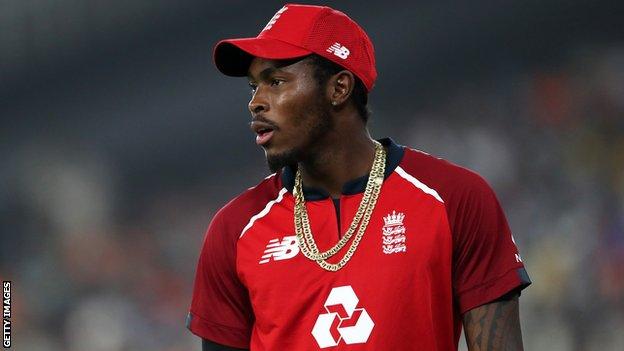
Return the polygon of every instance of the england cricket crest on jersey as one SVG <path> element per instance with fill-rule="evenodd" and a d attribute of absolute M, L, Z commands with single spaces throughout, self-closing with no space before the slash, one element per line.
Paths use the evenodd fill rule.
<path fill-rule="evenodd" d="M 402 212 L 397 213 L 393 209 L 392 213 L 384 217 L 384 225 L 382 228 L 382 246 L 384 254 L 391 254 L 403 252 L 407 251 L 406 242 L 406 229 L 403 223 L 405 216 Z"/>

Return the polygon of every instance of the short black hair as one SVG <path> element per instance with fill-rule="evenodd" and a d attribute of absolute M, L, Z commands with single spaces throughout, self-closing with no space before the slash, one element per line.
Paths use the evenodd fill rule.
<path fill-rule="evenodd" d="M 345 69 L 345 68 L 335 63 L 316 54 L 307 55 L 308 62 L 312 64 L 315 68 L 314 76 L 319 86 L 324 86 L 331 76 Z M 366 124 L 370 116 L 371 112 L 367 105 L 368 101 L 368 92 L 364 84 L 358 77 L 354 75 L 355 79 L 355 83 L 351 97 L 354 104 L 359 115 Z"/>

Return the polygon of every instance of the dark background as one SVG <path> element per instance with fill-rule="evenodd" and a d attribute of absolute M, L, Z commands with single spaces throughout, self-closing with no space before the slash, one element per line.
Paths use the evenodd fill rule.
<path fill-rule="evenodd" d="M 245 79 L 224 78 L 212 65 L 212 46 L 221 38 L 254 36 L 284 3 L 273 1 L 57 0 L 1 1 L 0 5 L 0 276 L 14 281 L 14 349 L 19 350 L 199 350 L 199 340 L 184 330 L 196 261 L 205 229 L 215 209 L 268 174 L 262 153 L 248 128 L 248 89 Z M 398 143 L 421 149 L 480 172 L 497 191 L 534 284 L 522 294 L 521 310 L 526 350 L 619 350 L 624 343 L 624 308 L 624 281 L 620 269 L 624 256 L 624 3 L 616 1 L 435 1 L 434 2 L 346 1 L 326 3 L 350 15 L 365 28 L 375 45 L 379 77 L 370 98 L 373 115 L 369 126 L 374 137 L 392 136 Z"/>

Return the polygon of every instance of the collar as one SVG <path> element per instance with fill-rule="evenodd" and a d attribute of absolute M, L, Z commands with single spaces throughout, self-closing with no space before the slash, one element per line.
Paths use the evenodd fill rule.
<path fill-rule="evenodd" d="M 395 143 L 391 138 L 385 138 L 377 140 L 384 146 L 387 147 L 386 165 L 384 175 L 384 179 L 388 178 L 399 164 L 404 154 L 404 147 Z M 343 184 L 342 195 L 352 195 L 364 192 L 369 176 L 368 174 L 351 180 Z M 287 166 L 282 169 L 280 177 L 283 185 L 289 192 L 293 192 L 296 170 L 296 166 Z M 320 188 L 308 187 L 304 185 L 303 188 L 304 199 L 311 201 L 325 199 L 329 197 L 329 193 Z"/>

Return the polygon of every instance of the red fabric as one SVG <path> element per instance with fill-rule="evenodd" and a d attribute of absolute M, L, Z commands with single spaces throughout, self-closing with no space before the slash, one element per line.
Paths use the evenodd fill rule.
<path fill-rule="evenodd" d="M 295 202 L 290 192 L 280 193 L 282 183 L 277 176 L 264 181 L 228 204 L 216 215 L 209 228 L 199 261 L 191 311 L 190 329 L 196 334 L 221 344 L 258 350 L 309 350 L 332 344 L 332 350 L 456 350 L 461 328 L 461 314 L 470 309 L 493 300 L 513 289 L 525 287 L 529 282 L 517 273 L 523 266 L 516 258 L 517 251 L 498 201 L 487 183 L 475 173 L 419 152 L 407 148 L 399 166 L 386 179 L 365 235 L 349 263 L 338 272 L 327 272 L 301 254 L 294 240 L 293 208 Z M 321 250 L 327 250 L 340 238 L 332 198 L 305 201 L 314 238 Z M 363 195 L 359 193 L 340 197 L 341 228 L 347 229 Z M 348 328 L 368 319 L 374 324 L 368 331 L 359 331 L 359 340 L 350 339 Z M 352 304 L 342 302 L 349 293 L 353 295 Z M 340 259 L 346 250 L 336 255 Z"/>
<path fill-rule="evenodd" d="M 422 181 L 440 192 L 440 196 L 444 199 L 453 238 L 453 288 L 461 313 L 496 299 L 521 284 L 517 271 L 524 265 L 516 260 L 517 249 L 512 239 L 512 235 L 502 209 L 493 191 L 483 178 L 469 170 L 420 152 L 408 152 L 406 156 L 404 168 L 418 177 Z"/>
<path fill-rule="evenodd" d="M 368 91 L 372 89 L 377 76 L 375 64 L 374 48 L 368 36 L 362 28 L 344 13 L 325 6 L 287 4 L 277 12 L 260 32 L 257 37 L 220 40 L 214 48 L 213 57 L 216 66 L 224 74 L 234 76 L 245 76 L 252 57 L 259 57 L 269 59 L 278 59 L 295 58 L 315 53 L 349 70 L 362 80 Z"/>
<path fill-rule="evenodd" d="M 228 327 L 218 324 L 213 323 L 191 312 L 189 315 L 190 321 L 188 327 L 194 334 L 200 337 L 214 342 L 223 345 L 245 349 L 249 348 L 250 333 L 248 328 L 240 329 L 232 327 Z"/>
<path fill-rule="evenodd" d="M 452 285 L 454 302 L 457 309 L 454 319 L 454 337 L 457 343 L 461 334 L 462 323 L 461 315 L 471 309 L 488 303 L 515 289 L 522 289 L 531 284 L 525 271 L 522 277 L 519 272 L 524 271 L 524 265 L 516 260 L 516 255 L 520 257 L 502 209 L 493 191 L 483 178 L 471 171 L 422 152 L 417 151 L 406 153 L 404 163 L 406 168 L 424 182 L 440 192 L 440 196 L 444 199 L 453 241 Z"/>
<path fill-rule="evenodd" d="M 246 192 L 223 207 L 214 217 L 206 234 L 198 262 L 190 311 L 191 316 L 189 328 L 193 333 L 201 337 L 224 345 L 248 349 L 254 317 L 246 287 L 242 285 L 238 279 L 236 271 L 236 246 L 239 236 L 249 217 L 260 211 L 265 204 L 276 195 L 275 177 L 264 181 L 251 191 Z"/>

